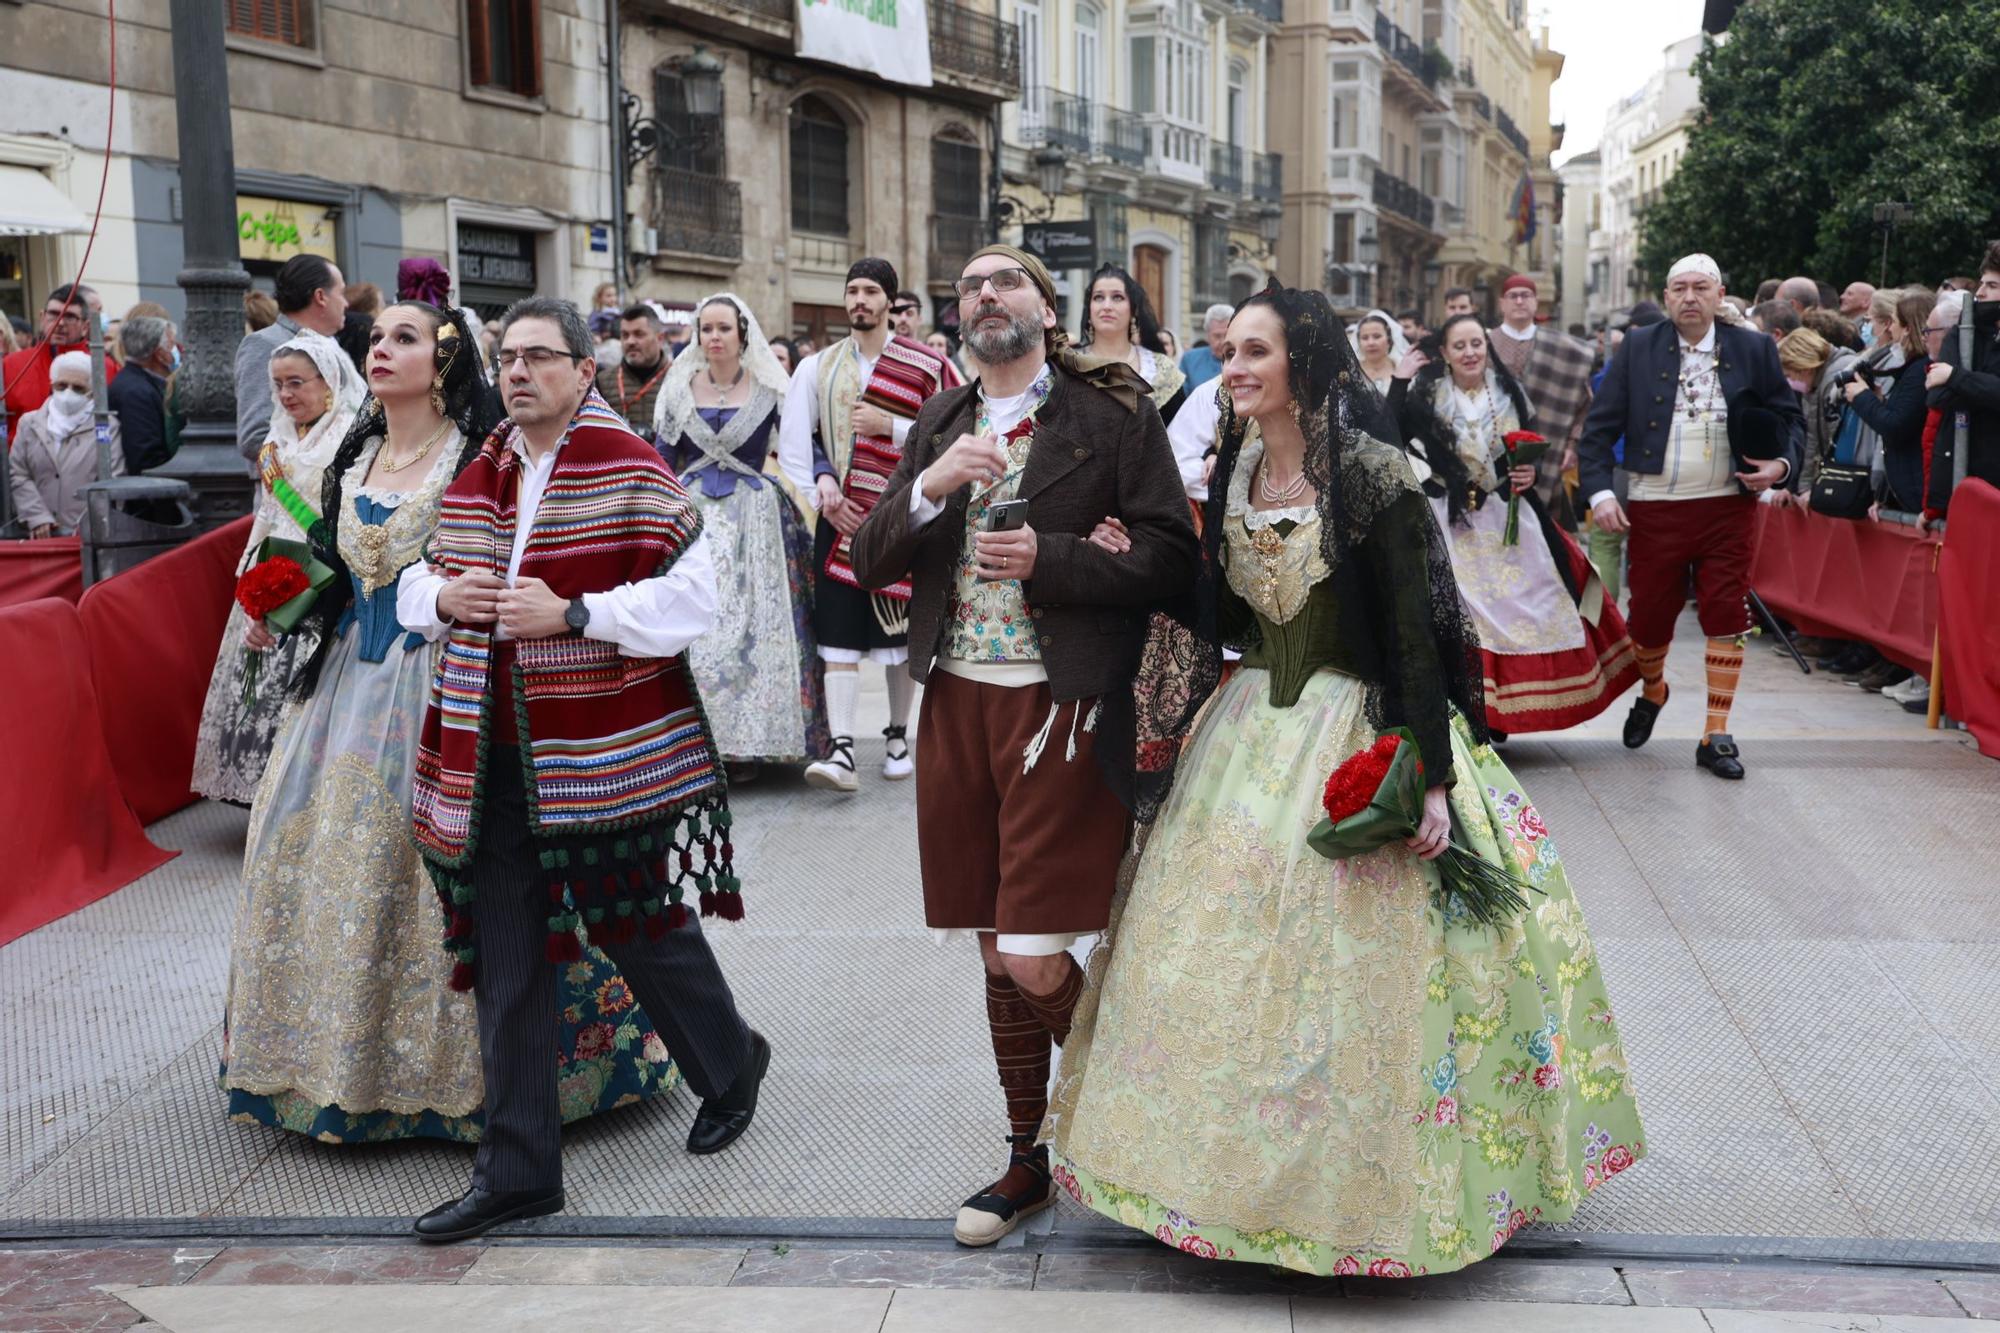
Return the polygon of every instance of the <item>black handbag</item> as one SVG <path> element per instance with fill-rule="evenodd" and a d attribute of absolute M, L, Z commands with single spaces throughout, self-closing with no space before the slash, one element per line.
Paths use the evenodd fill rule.
<path fill-rule="evenodd" d="M 1811 489 L 1810 506 L 1812 512 L 1830 517 L 1853 520 L 1865 519 L 1875 498 L 1872 483 L 1871 470 L 1868 466 L 1828 462 L 1823 463 Z"/>

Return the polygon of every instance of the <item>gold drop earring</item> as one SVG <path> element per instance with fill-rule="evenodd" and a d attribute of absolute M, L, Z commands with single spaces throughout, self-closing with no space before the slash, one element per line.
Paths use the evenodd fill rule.
<path fill-rule="evenodd" d="M 447 414 L 443 391 L 444 370 L 440 370 L 434 378 L 433 384 L 430 394 L 430 401 L 436 413 L 441 417 Z"/>

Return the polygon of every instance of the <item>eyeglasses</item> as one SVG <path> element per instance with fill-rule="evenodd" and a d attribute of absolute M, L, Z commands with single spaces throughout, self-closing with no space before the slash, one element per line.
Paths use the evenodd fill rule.
<path fill-rule="evenodd" d="M 566 360 L 572 363 L 580 362 L 583 358 L 575 354 L 553 348 L 541 346 L 532 346 L 524 348 L 501 350 L 497 355 L 497 363 L 502 370 L 510 370 L 518 362 L 525 361 L 531 370 L 538 370 L 554 364 L 559 360 Z"/>
<path fill-rule="evenodd" d="M 74 305 L 67 308 L 58 307 L 45 309 L 44 318 L 51 321 L 62 322 L 84 322 L 86 317 L 85 309 L 79 305 Z"/>
<path fill-rule="evenodd" d="M 302 377 L 289 377 L 282 379 L 275 379 L 272 385 L 277 392 L 290 392 L 295 393 L 303 391 L 309 384 L 319 384 L 324 382 L 319 376 L 309 380 Z"/>
<path fill-rule="evenodd" d="M 1950 331 L 1954 326 L 1950 325 L 1940 326 L 1932 326 L 1926 325 L 1923 331 L 1926 335 L 1937 334 L 1942 334 Z"/>
<path fill-rule="evenodd" d="M 961 302 L 977 298 L 985 285 L 990 283 L 996 293 L 1006 294 L 1019 290 L 1030 282 L 1028 271 L 1018 266 L 999 269 L 985 275 L 964 277 L 951 284 Z"/>

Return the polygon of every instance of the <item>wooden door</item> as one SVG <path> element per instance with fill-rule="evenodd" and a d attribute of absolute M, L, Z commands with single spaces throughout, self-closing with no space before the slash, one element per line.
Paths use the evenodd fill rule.
<path fill-rule="evenodd" d="M 797 338 L 812 338 L 818 350 L 848 334 L 847 313 L 843 306 L 794 303 L 792 310 L 792 337 Z"/>
<path fill-rule="evenodd" d="M 1166 300 L 1167 270 L 1167 253 L 1162 247 L 1146 244 L 1133 247 L 1133 277 L 1146 294 L 1157 316 L 1162 322 L 1172 326 L 1171 309 Z"/>

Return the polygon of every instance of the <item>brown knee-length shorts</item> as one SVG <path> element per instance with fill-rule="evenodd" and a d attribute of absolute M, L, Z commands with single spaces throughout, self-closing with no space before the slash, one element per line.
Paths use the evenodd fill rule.
<path fill-rule="evenodd" d="M 1083 729 L 1094 700 L 1062 704 L 1034 767 L 1024 772 L 1025 752 L 1050 720 L 1052 697 L 1048 683 L 1005 688 L 933 670 L 924 693 L 917 748 L 918 837 L 927 925 L 1019 934 L 1092 933 L 1103 929 L 1130 829 L 1129 814 L 1102 779 L 1094 751 L 1096 734 Z M 1074 734 L 1076 755 L 1066 758 Z"/>

